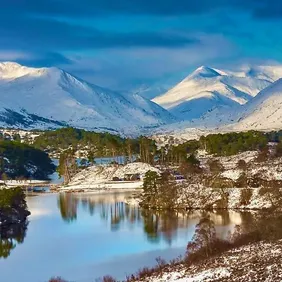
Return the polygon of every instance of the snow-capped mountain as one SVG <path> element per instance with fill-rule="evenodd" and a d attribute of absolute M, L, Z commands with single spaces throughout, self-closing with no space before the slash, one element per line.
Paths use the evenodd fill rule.
<path fill-rule="evenodd" d="M 242 107 L 241 111 L 239 114 L 239 118 L 237 123 L 230 126 L 237 130 L 247 130 L 251 129 L 260 130 L 272 130 L 282 129 L 282 79 L 280 79 L 275 82 L 263 90 L 255 97 L 252 100 Z"/>
<path fill-rule="evenodd" d="M 36 128 L 38 129 L 55 128 L 63 126 L 71 126 L 99 131 L 110 131 L 114 133 L 129 134 L 139 134 L 155 128 L 160 132 L 180 131 L 189 128 L 208 130 L 212 128 L 223 128 L 227 130 L 240 130 L 257 129 L 264 130 L 282 128 L 282 79 L 282 66 L 258 66 L 252 67 L 246 66 L 234 71 L 222 70 L 205 67 L 200 67 L 168 92 L 150 101 L 139 94 L 121 93 L 109 90 L 86 82 L 62 70 L 55 68 L 30 68 L 14 63 L 0 63 L 0 127 L 12 127 L 28 129 Z M 161 84 L 158 89 L 163 89 Z"/>
<path fill-rule="evenodd" d="M 252 99 L 256 94 L 282 76 L 282 66 L 266 67 L 262 66 L 254 67 L 244 67 L 236 71 L 226 71 L 202 66 L 195 71 L 166 93 L 152 100 L 169 111 L 174 115 L 183 120 L 201 119 L 212 111 L 218 112 L 225 111 L 235 111 L 237 107 L 246 103 Z"/>
<path fill-rule="evenodd" d="M 86 82 L 62 70 L 55 68 L 31 68 L 8 62 L 9 63 L 0 63 L 0 126 L 15 126 L 25 128 L 37 128 L 56 127 L 66 125 L 92 130 L 96 129 L 117 131 L 130 133 L 129 132 L 145 127 L 155 126 L 175 120 L 173 116 L 164 109 L 156 104 L 138 95 L 124 95 Z"/>

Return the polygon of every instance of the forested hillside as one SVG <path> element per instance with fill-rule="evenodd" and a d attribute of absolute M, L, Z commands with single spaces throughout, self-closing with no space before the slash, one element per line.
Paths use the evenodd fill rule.
<path fill-rule="evenodd" d="M 179 162 L 189 154 L 193 153 L 197 150 L 204 150 L 209 154 L 220 156 L 231 156 L 245 151 L 264 150 L 269 142 L 280 143 L 282 136 L 282 131 L 270 132 L 268 133 L 256 131 L 211 134 L 206 136 L 202 136 L 199 140 L 191 140 L 175 146 L 172 141 L 167 144 L 158 144 L 149 137 L 141 136 L 138 138 L 123 138 L 117 135 L 106 133 L 98 133 L 72 128 L 65 128 L 52 131 L 46 131 L 37 137 L 32 145 L 37 148 L 45 151 L 49 153 L 59 153 L 64 150 L 71 149 L 77 152 L 84 153 L 84 156 L 105 157 L 125 156 L 131 158 L 132 155 L 138 155 L 140 160 L 146 162 L 152 163 L 154 159 L 162 163 L 169 162 Z"/>
<path fill-rule="evenodd" d="M 117 135 L 106 133 L 101 133 L 93 132 L 72 128 L 64 128 L 53 131 L 47 131 L 36 138 L 33 144 L 36 148 L 43 150 L 51 154 L 55 154 L 67 149 L 71 149 L 81 153 L 81 157 L 89 157 L 90 160 L 94 157 L 103 157 L 127 156 L 130 160 L 133 155 L 138 154 L 143 161 L 150 162 L 149 156 L 152 151 L 156 151 L 156 147 L 155 142 L 149 138 L 142 136 L 136 139 L 128 138 L 123 138 Z"/>
<path fill-rule="evenodd" d="M 5 141 L 1 140 L 0 143 L 0 173 L 2 180 L 13 179 L 17 178 L 34 179 L 48 179 L 48 176 L 55 171 L 55 167 L 48 155 L 48 154 L 41 150 L 26 144 L 14 141 Z"/>

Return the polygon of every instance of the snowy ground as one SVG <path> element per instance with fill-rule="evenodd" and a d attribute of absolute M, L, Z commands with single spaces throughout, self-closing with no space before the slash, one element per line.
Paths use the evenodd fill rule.
<path fill-rule="evenodd" d="M 269 282 L 282 281 L 282 241 L 270 243 L 263 242 L 252 244 L 231 250 L 217 257 L 205 260 L 198 264 L 190 266 L 181 265 L 169 267 L 160 275 L 147 278 L 139 281 L 146 282 L 191 282 L 232 281 L 236 282 L 255 281 L 267 281 Z"/>
<path fill-rule="evenodd" d="M 186 188 L 185 193 L 179 196 L 178 200 L 178 204 L 179 208 L 198 209 L 202 210 L 207 209 L 222 209 L 220 204 L 222 197 L 222 191 L 219 189 L 209 188 L 197 185 L 191 185 Z M 252 191 L 252 195 L 248 204 L 241 204 L 241 194 L 242 188 L 224 188 L 224 192 L 227 194 L 228 200 L 228 209 L 238 210 L 257 210 L 270 208 L 272 206 L 271 199 L 267 195 L 261 196 L 259 193 L 259 188 L 250 188 Z M 126 201 L 127 204 L 135 206 L 139 205 L 140 199 L 137 195 L 137 197 L 128 198 Z"/>
<path fill-rule="evenodd" d="M 136 162 L 125 165 L 97 165 L 89 167 L 78 173 L 72 181 L 67 186 L 63 186 L 60 190 L 64 191 L 91 190 L 127 189 L 132 190 L 142 188 L 143 183 L 142 179 L 148 170 L 159 172 L 157 168 L 145 163 Z M 262 178 L 266 180 L 282 180 L 282 173 L 281 158 L 258 164 L 254 161 L 257 156 L 257 152 L 245 152 L 234 156 L 226 157 L 218 157 L 219 161 L 223 164 L 225 171 L 221 173 L 222 177 L 236 181 L 244 172 L 250 177 L 258 174 Z M 218 208 L 222 198 L 222 190 L 205 187 L 199 184 L 188 184 L 184 192 L 179 196 L 178 203 L 179 207 L 193 209 Z M 269 208 L 272 204 L 269 195 L 260 195 L 260 188 L 250 188 L 252 194 L 248 203 L 243 205 L 241 202 L 242 190 L 246 187 L 236 188 L 223 188 L 228 197 L 228 209 L 258 209 Z M 140 174 L 141 181 L 113 181 L 113 178 L 124 179 L 127 174 Z M 207 161 L 213 156 L 207 156 L 204 152 L 200 152 L 199 158 L 203 167 L 207 166 Z M 248 167 L 245 171 L 236 167 L 239 160 L 247 161 Z M 138 205 L 140 199 L 136 198 L 128 199 L 128 204 L 133 205 Z"/>
<path fill-rule="evenodd" d="M 244 172 L 248 177 L 252 177 L 256 175 L 265 180 L 282 180 L 282 158 L 272 158 L 264 162 L 260 163 L 256 162 L 255 158 L 256 159 L 258 155 L 258 151 L 248 151 L 240 153 L 236 155 L 224 157 L 216 157 L 209 155 L 203 150 L 198 152 L 197 156 L 201 163 L 201 166 L 206 169 L 208 168 L 208 160 L 217 160 L 224 166 L 224 170 L 221 174 L 222 177 L 230 179 L 234 181 L 237 180 Z M 238 163 L 240 159 L 246 162 L 247 166 L 246 170 L 238 169 Z"/>
<path fill-rule="evenodd" d="M 232 156 L 224 157 L 215 157 L 207 155 L 205 152 L 199 152 L 198 158 L 201 162 L 201 166 L 208 170 L 208 160 L 213 159 L 218 159 L 224 168 L 224 172 L 221 173 L 220 177 L 236 181 L 244 172 L 248 177 L 252 177 L 256 175 L 265 180 L 282 180 L 282 160 L 278 158 L 259 164 L 254 161 L 257 156 L 257 151 L 249 151 Z M 206 187 L 200 184 L 190 184 L 188 183 L 180 196 L 178 200 L 179 207 L 193 209 L 218 208 L 218 204 L 222 198 L 222 190 Z M 230 188 L 224 188 L 224 192 L 228 194 L 228 209 L 262 209 L 272 207 L 271 199 L 269 195 L 260 195 L 260 188 L 249 188 L 252 194 L 249 203 L 244 205 L 241 202 L 241 195 L 244 187 L 234 188 L 231 185 Z M 244 160 L 247 164 L 247 168 L 245 171 L 237 168 L 238 160 Z M 127 200 L 127 203 L 131 205 L 138 205 L 141 200 L 137 198 L 132 198 Z"/>
<path fill-rule="evenodd" d="M 143 181 L 137 181 L 133 182 L 127 181 L 121 181 L 119 182 L 111 181 L 109 182 L 94 183 L 84 184 L 70 185 L 64 186 L 60 188 L 60 191 L 64 191 L 87 190 L 106 190 L 110 189 L 121 190 L 128 190 L 141 189 L 143 185 Z"/>
<path fill-rule="evenodd" d="M 143 183 L 142 179 L 147 171 L 149 170 L 159 172 L 158 169 L 146 163 L 137 162 L 135 163 L 131 163 L 124 166 L 120 165 L 97 165 L 89 167 L 78 173 L 74 178 L 68 185 L 61 188 L 61 190 L 65 190 L 104 189 L 138 189 L 142 187 Z M 141 178 L 141 181 L 113 181 L 113 177 L 114 178 L 124 179 L 127 174 L 139 174 Z"/>
<path fill-rule="evenodd" d="M 23 130 L 19 129 L 14 129 L 0 128 L 0 133 L 6 138 L 10 140 L 13 140 L 14 136 L 15 136 L 19 135 L 22 142 L 23 142 L 24 139 L 30 140 L 28 141 L 33 142 L 35 138 L 39 136 L 40 134 L 40 132 L 36 132 Z"/>

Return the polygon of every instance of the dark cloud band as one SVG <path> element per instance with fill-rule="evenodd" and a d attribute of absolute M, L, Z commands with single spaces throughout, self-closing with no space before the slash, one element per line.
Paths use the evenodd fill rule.
<path fill-rule="evenodd" d="M 182 15 L 197 14 L 207 12 L 221 8 L 237 8 L 241 10 L 249 12 L 257 18 L 276 18 L 282 16 L 282 2 L 279 0 L 215 0 L 212 1 L 208 0 L 177 0 L 179 1 L 171 0 L 117 0 L 45 0 L 11 0 L 7 1 L 2 1 L 0 13 L 12 13 L 16 15 L 18 13 L 32 13 L 42 15 L 48 15 L 78 17 L 82 17 L 86 16 L 90 17 L 95 16 L 102 16 L 112 14 L 128 14 L 163 15 Z"/>
<path fill-rule="evenodd" d="M 182 47 L 186 45 L 197 43 L 196 39 L 190 36 L 171 32 L 144 32 L 100 31 L 94 28 L 85 27 L 65 22 L 52 19 L 32 18 L 19 17 L 15 19 L 11 17 L 0 17 L 0 49 L 6 49 L 15 46 L 19 48 L 30 50 L 44 49 L 67 50 L 90 50 L 110 48 L 137 47 L 167 47 L 171 48 Z"/>

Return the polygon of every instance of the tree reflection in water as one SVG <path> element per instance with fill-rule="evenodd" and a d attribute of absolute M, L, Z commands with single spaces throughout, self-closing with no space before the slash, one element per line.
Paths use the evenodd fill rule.
<path fill-rule="evenodd" d="M 12 225 L 4 227 L 0 227 L 0 260 L 8 258 L 10 256 L 11 252 L 16 246 L 18 244 L 24 243 L 24 239 L 26 235 L 27 228 L 28 222 L 26 221 L 27 222 Z"/>
<path fill-rule="evenodd" d="M 58 200 L 60 211 L 63 219 L 70 223 L 77 219 L 77 215 L 79 207 L 93 216 L 98 214 L 104 221 L 109 223 L 111 231 L 117 231 L 125 225 L 133 229 L 135 224 L 142 224 L 143 228 L 148 240 L 156 243 L 162 240 L 166 241 L 170 246 L 174 237 L 176 237 L 179 229 L 187 230 L 189 226 L 194 227 L 202 216 L 202 212 L 197 212 L 189 213 L 185 212 L 169 211 L 164 212 L 140 209 L 138 207 L 125 204 L 125 198 L 132 195 L 124 193 L 100 194 L 93 195 L 81 194 L 75 194 L 68 193 L 64 194 L 60 194 Z M 231 221 L 230 216 L 228 212 L 222 212 L 215 214 L 210 214 L 216 226 L 229 226 Z M 229 232 L 225 230 L 221 232 L 220 236 L 224 236 Z"/>
<path fill-rule="evenodd" d="M 58 203 L 61 214 L 62 217 L 64 221 L 71 222 L 77 219 L 77 213 L 78 199 L 71 194 L 69 193 L 63 193 L 65 194 L 60 193 L 58 199 Z"/>

